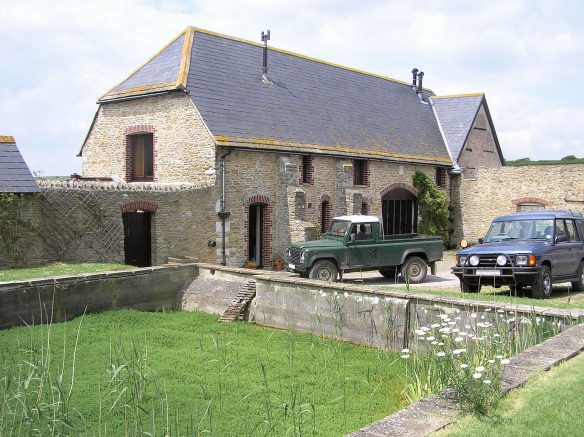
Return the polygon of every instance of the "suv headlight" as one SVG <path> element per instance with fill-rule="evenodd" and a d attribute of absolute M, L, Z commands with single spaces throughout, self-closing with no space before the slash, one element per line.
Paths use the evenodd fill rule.
<path fill-rule="evenodd" d="M 504 266 L 507 262 L 507 256 L 502 254 L 498 256 L 496 261 L 497 265 L 502 266 Z"/>
<path fill-rule="evenodd" d="M 464 256 L 460 255 L 462 256 L 457 256 L 457 265 L 460 266 L 464 266 L 466 262 L 467 258 L 467 256 Z"/>
<path fill-rule="evenodd" d="M 299 257 L 299 261 L 300 263 L 304 263 L 305 257 L 305 253 L 304 250 L 301 254 L 300 259 Z"/>
<path fill-rule="evenodd" d="M 516 255 L 515 260 L 515 264 L 518 266 L 527 266 L 527 265 L 531 266 L 535 266 L 536 264 L 536 259 L 535 255 L 531 254 L 527 255 Z"/>
<path fill-rule="evenodd" d="M 479 261 L 480 261 L 479 257 L 477 255 L 473 255 L 469 258 L 469 262 L 472 266 L 476 266 L 475 267 L 479 265 Z"/>

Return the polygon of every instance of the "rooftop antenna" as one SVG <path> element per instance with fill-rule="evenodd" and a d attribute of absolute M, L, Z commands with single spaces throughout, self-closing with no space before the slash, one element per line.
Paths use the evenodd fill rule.
<path fill-rule="evenodd" d="M 270 38 L 270 30 L 267 30 L 267 32 L 261 31 L 261 39 L 264 44 L 263 51 L 263 55 L 262 78 L 262 82 L 269 85 L 273 85 L 273 82 L 269 79 L 267 74 L 268 70 L 267 65 L 267 59 L 268 47 L 267 43 Z"/>

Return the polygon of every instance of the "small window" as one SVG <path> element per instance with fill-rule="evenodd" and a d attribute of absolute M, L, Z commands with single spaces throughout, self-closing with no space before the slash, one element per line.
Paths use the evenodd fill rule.
<path fill-rule="evenodd" d="M 354 182 L 353 180 L 354 185 L 361 185 L 368 186 L 368 161 L 364 160 L 353 160 L 354 178 Z"/>
<path fill-rule="evenodd" d="M 132 180 L 153 180 L 153 134 L 142 134 L 140 135 L 131 135 L 132 147 Z"/>
<path fill-rule="evenodd" d="M 303 155 L 301 163 L 301 183 L 308 184 L 313 184 L 313 155 Z"/>
<path fill-rule="evenodd" d="M 445 168 L 441 167 L 437 167 L 435 173 L 435 181 L 437 186 L 441 188 L 446 188 L 447 184 L 447 172 Z"/>
<path fill-rule="evenodd" d="M 538 203 L 533 202 L 531 203 L 525 203 L 517 204 L 516 211 L 519 212 L 536 211 L 545 209 L 545 205 Z"/>

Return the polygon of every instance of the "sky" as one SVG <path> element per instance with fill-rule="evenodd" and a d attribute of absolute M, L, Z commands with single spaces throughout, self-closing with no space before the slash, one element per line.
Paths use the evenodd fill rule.
<path fill-rule="evenodd" d="M 43 176 L 81 173 L 81 159 L 77 155 L 97 109 L 96 100 L 147 60 L 189 25 L 258 42 L 262 30 L 271 29 L 271 46 L 408 82 L 414 66 L 425 72 L 424 85 L 439 95 L 484 92 L 505 159 L 558 159 L 568 155 L 584 156 L 584 25 L 584 0 L 493 0 L 485 1 L 441 0 L 385 0 L 242 0 L 238 1 L 208 0 L 0 0 L 0 135 L 13 135 L 31 170 Z"/>

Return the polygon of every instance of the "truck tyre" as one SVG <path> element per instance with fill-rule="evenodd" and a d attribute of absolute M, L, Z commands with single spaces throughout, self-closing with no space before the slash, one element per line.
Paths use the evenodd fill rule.
<path fill-rule="evenodd" d="M 460 283 L 461 291 L 464 293 L 479 293 L 480 291 L 481 286 L 479 284 L 473 285 L 475 284 L 470 284 L 461 280 Z"/>
<path fill-rule="evenodd" d="M 397 275 L 398 271 L 398 267 L 384 267 L 379 269 L 380 274 L 389 279 L 395 279 Z"/>
<path fill-rule="evenodd" d="M 577 272 L 578 278 L 578 280 L 571 283 L 572 289 L 574 291 L 584 291 L 584 262 L 582 261 L 581 261 Z"/>
<path fill-rule="evenodd" d="M 311 268 L 309 274 L 309 278 L 328 282 L 337 282 L 337 277 L 338 271 L 336 265 L 332 262 L 328 260 L 320 260 L 315 263 Z"/>
<path fill-rule="evenodd" d="M 421 258 L 416 256 L 411 256 L 413 257 L 408 257 L 404 263 L 401 267 L 401 272 L 402 280 L 407 283 L 411 283 L 416 284 L 423 282 L 426 277 L 427 273 L 427 265 L 425 261 Z"/>
<path fill-rule="evenodd" d="M 551 271 L 548 266 L 545 265 L 541 267 L 540 273 L 536 281 L 532 286 L 532 293 L 533 297 L 538 299 L 549 298 L 552 292 L 552 280 Z"/>

